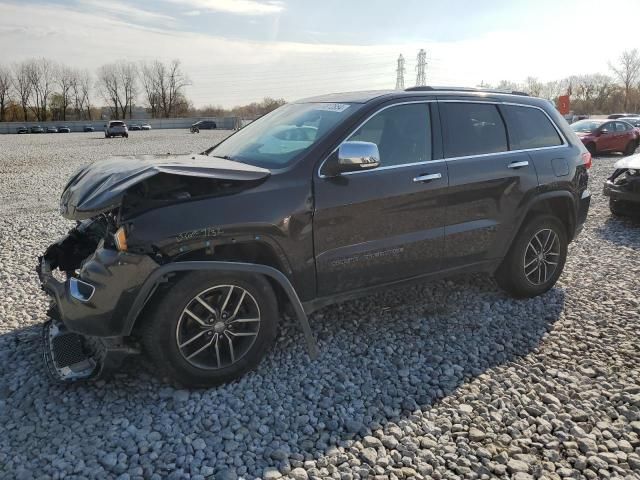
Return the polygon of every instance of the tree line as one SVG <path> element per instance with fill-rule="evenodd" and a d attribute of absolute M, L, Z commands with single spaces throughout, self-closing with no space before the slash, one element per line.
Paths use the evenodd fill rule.
<path fill-rule="evenodd" d="M 535 77 L 528 77 L 521 83 L 505 80 L 498 83 L 495 88 L 501 89 L 522 91 L 531 95 L 548 99 L 556 103 L 561 95 L 569 95 L 571 108 L 576 114 L 606 114 L 614 112 L 621 112 L 640 113 L 640 54 L 637 49 L 631 49 L 623 52 L 615 63 L 609 62 L 609 70 L 608 74 L 599 73 L 574 75 L 561 79 L 542 83 Z M 491 85 L 481 83 L 480 87 L 491 87 Z"/>
<path fill-rule="evenodd" d="M 92 120 L 100 118 L 102 109 L 91 103 L 95 94 L 107 104 L 111 119 L 133 118 L 135 103 L 142 96 L 144 107 L 153 118 L 168 118 L 188 115 L 193 108 L 186 96 L 185 88 L 191 84 L 178 59 L 165 64 L 159 60 L 138 63 L 122 60 L 100 66 L 93 77 L 87 69 L 78 69 L 43 58 L 35 58 L 16 63 L 10 66 L 0 65 L 0 121 Z"/>

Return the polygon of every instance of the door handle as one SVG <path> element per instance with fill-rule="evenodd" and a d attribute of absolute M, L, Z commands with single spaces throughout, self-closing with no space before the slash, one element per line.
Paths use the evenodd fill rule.
<path fill-rule="evenodd" d="M 434 173 L 436 174 L 428 174 L 420 175 L 414 178 L 412 182 L 424 182 L 432 180 L 441 179 L 443 174 L 439 173 Z"/>
<path fill-rule="evenodd" d="M 508 165 L 508 168 L 512 168 L 514 169 L 528 166 L 530 162 L 526 161 L 515 161 L 517 162 L 513 162 Z"/>

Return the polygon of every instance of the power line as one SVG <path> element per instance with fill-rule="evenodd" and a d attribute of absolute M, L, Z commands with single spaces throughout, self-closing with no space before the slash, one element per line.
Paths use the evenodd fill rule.
<path fill-rule="evenodd" d="M 396 90 L 404 90 L 404 81 L 405 65 L 404 67 L 405 62 L 404 58 L 402 54 L 400 54 L 397 61 L 397 67 L 396 74 L 397 72 L 396 81 Z"/>

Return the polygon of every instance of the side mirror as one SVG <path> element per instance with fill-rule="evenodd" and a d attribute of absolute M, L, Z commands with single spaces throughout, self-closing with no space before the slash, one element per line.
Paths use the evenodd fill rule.
<path fill-rule="evenodd" d="M 609 129 L 603 128 L 604 129 L 600 129 L 599 132 L 601 134 L 606 134 L 610 133 Z"/>
<path fill-rule="evenodd" d="M 380 166 L 380 156 L 378 148 L 376 144 L 368 142 L 352 141 L 348 141 L 341 144 L 338 150 L 338 168 L 339 172 L 357 171 L 374 168 Z"/>

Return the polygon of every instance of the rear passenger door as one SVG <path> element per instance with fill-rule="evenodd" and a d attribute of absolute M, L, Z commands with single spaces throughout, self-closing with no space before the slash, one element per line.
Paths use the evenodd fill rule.
<path fill-rule="evenodd" d="M 452 268 L 472 265 L 499 258 L 504 255 L 506 247 L 512 236 L 520 208 L 527 194 L 533 191 L 538 185 L 537 175 L 527 151 L 510 151 L 509 138 L 503 114 L 497 103 L 453 100 L 439 100 L 439 107 L 442 124 L 443 146 L 449 172 L 450 182 L 445 223 L 445 267 Z"/>

